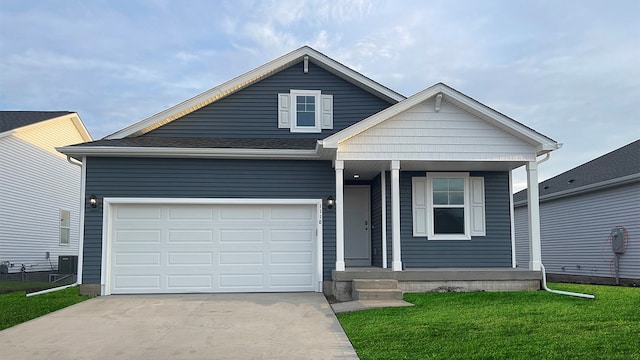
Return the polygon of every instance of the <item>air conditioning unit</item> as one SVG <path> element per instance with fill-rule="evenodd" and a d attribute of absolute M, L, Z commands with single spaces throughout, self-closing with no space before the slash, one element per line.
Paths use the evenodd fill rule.
<path fill-rule="evenodd" d="M 62 255 L 58 257 L 58 274 L 77 274 L 78 256 L 70 255 Z"/>

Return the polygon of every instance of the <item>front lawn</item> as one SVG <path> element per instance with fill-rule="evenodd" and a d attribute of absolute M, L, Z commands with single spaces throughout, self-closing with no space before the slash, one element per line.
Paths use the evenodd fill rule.
<path fill-rule="evenodd" d="M 337 315 L 348 336 L 361 359 L 491 359 L 640 359 L 640 288 L 566 284 L 549 284 L 553 289 L 594 294 L 597 299 L 591 300 L 554 294 L 542 291 L 532 292 L 427 293 L 415 294 L 405 294 L 404 299 L 415 307 L 375 309 Z"/>
<path fill-rule="evenodd" d="M 8 293 L 13 292 L 20 291 L 24 291 L 28 293 L 33 292 L 39 291 L 45 289 L 61 286 L 61 284 L 51 283 L 52 282 L 20 281 L 0 281 L 0 294 Z"/>
<path fill-rule="evenodd" d="M 89 296 L 79 296 L 77 287 L 74 287 L 50 293 L 28 297 L 26 297 L 24 291 L 14 292 L 0 295 L 0 330 L 2 330 L 18 324 L 83 301 L 89 299 Z"/>

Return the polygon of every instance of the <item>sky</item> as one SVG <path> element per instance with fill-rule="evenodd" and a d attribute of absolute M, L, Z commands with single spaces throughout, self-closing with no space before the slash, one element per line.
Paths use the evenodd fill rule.
<path fill-rule="evenodd" d="M 640 138 L 640 0 L 560 0 L 548 1 L 526 0 L 416 0 L 315 0 L 247 1 L 149 0 L 95 1 L 74 0 L 0 0 L 0 110 L 68 110 L 77 112 L 96 140 L 183 101 L 302 46 L 307 45 L 408 97 L 440 81 L 563 144 L 539 169 L 539 180 L 545 180 Z M 514 171 L 514 191 L 527 187 L 523 168 Z"/>

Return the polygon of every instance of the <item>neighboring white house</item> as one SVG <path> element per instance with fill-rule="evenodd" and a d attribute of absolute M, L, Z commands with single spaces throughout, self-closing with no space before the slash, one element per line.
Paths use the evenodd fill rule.
<path fill-rule="evenodd" d="M 81 166 L 69 162 L 65 156 L 56 151 L 55 147 L 63 146 L 92 140 L 77 113 L 65 111 L 0 111 L 0 264 L 7 265 L 9 273 L 20 272 L 23 264 L 26 272 L 58 270 L 58 256 L 77 256 L 78 252 L 81 197 Z"/>
<path fill-rule="evenodd" d="M 620 284 L 640 285 L 640 139 L 543 182 L 539 186 L 542 259 L 551 280 L 610 284 L 614 284 L 617 272 Z M 527 268 L 529 260 L 526 189 L 514 195 L 517 266 Z M 616 272 L 616 259 L 619 264 Z"/>

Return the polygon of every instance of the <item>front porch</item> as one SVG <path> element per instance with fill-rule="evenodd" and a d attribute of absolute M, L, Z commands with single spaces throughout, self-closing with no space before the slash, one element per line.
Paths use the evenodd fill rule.
<path fill-rule="evenodd" d="M 540 289 L 541 272 L 516 268 L 412 268 L 401 271 L 372 267 L 353 267 L 340 271 L 333 270 L 332 275 L 332 281 L 326 283 L 325 288 L 326 295 L 335 297 L 336 301 L 340 302 L 356 300 L 353 296 L 354 290 L 353 284 L 355 280 L 393 280 L 393 283 L 397 283 L 397 289 L 403 292 L 455 292 L 478 291 L 527 291 Z"/>

